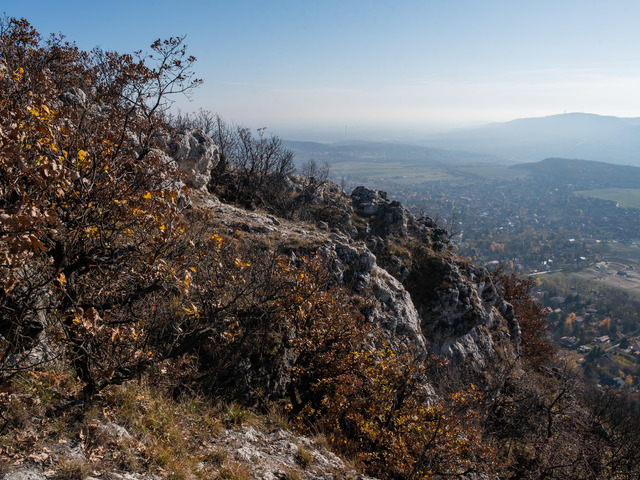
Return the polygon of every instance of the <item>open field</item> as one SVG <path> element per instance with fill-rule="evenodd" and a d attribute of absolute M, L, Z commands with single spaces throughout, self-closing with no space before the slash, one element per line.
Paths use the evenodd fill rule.
<path fill-rule="evenodd" d="M 320 164 L 327 162 L 335 175 L 348 177 L 350 181 L 392 183 L 401 186 L 433 181 L 461 180 L 465 181 L 471 178 L 514 178 L 517 174 L 509 170 L 497 156 L 461 151 L 445 150 L 427 147 L 394 143 L 355 141 L 328 144 L 313 142 L 285 141 L 284 145 L 295 153 L 297 164 L 302 165 L 307 160 L 312 159 Z"/>
<path fill-rule="evenodd" d="M 464 173 L 488 179 L 507 179 L 505 180 L 527 177 L 531 173 L 523 169 L 518 169 L 502 165 L 490 164 L 483 164 L 479 163 L 477 164 L 472 164 L 457 166 L 455 166 L 455 169 Z"/>
<path fill-rule="evenodd" d="M 605 189 L 584 190 L 573 192 L 577 195 L 586 196 L 606 200 L 613 201 L 625 208 L 640 208 L 640 189 L 628 188 L 609 188 Z"/>
<path fill-rule="evenodd" d="M 452 180 L 460 180 L 473 178 L 510 180 L 530 175 L 526 171 L 495 164 L 476 163 L 454 164 L 449 165 L 422 163 L 411 161 L 391 161 L 387 162 L 369 161 L 365 159 L 355 159 L 348 161 L 342 161 L 331 164 L 331 171 L 338 176 L 347 176 L 353 180 L 370 181 L 385 181 L 402 185 L 416 184 L 429 181 Z"/>
<path fill-rule="evenodd" d="M 640 272 L 632 265 L 628 263 L 610 262 L 600 262 L 591 267 L 575 273 L 577 277 L 592 281 L 598 285 L 614 288 L 627 292 L 631 296 L 640 299 Z"/>
<path fill-rule="evenodd" d="M 632 265 L 636 266 L 640 261 L 640 247 L 634 245 L 612 244 L 614 243 L 608 245 L 609 252 L 605 255 L 607 260 L 612 261 L 620 261 L 624 263 L 628 262 Z"/>
<path fill-rule="evenodd" d="M 354 180 L 367 181 L 385 181 L 404 185 L 421 183 L 426 181 L 449 180 L 455 178 L 446 167 L 430 165 L 423 165 L 407 162 L 391 162 L 387 163 L 371 162 L 364 160 L 354 160 L 346 162 L 338 162 L 331 165 L 331 169 L 332 173 L 338 176 L 346 176 Z"/>

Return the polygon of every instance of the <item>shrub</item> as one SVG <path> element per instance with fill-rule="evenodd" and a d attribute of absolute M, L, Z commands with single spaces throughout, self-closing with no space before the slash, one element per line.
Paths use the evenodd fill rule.
<path fill-rule="evenodd" d="M 0 368 L 5 377 L 33 364 L 32 358 L 24 353 L 37 344 L 45 327 L 68 351 L 78 377 L 85 383 L 89 395 L 107 383 L 133 377 L 154 359 L 154 344 L 147 325 L 167 321 L 158 318 L 156 304 L 161 303 L 181 272 L 169 261 L 178 257 L 184 245 L 177 201 L 179 192 L 162 189 L 161 180 L 177 173 L 170 172 L 153 149 L 157 132 L 165 128 L 157 115 L 167 106 L 168 94 L 191 91 L 198 83 L 190 71 L 194 58 L 187 57 L 181 37 L 153 43 L 151 55 L 121 55 L 110 52 L 84 52 L 56 37 L 44 43 L 26 20 L 3 20 L 0 32 L 0 56 L 2 60 L 0 102 L 0 217 L 0 333 L 4 339 Z"/>
<path fill-rule="evenodd" d="M 519 278 L 514 274 L 507 275 L 502 268 L 497 268 L 492 273 L 493 280 L 505 300 L 513 305 L 515 314 L 519 322 L 522 340 L 522 356 L 534 369 L 538 369 L 553 358 L 555 350 L 551 344 L 545 338 L 548 328 L 546 321 L 547 312 L 531 296 L 531 291 L 535 284 L 531 278 L 523 279 Z"/>

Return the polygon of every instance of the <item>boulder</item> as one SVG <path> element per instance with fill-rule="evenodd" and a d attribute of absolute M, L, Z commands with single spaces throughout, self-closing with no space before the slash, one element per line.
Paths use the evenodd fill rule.
<path fill-rule="evenodd" d="M 63 92 L 59 97 L 63 104 L 67 106 L 80 107 L 85 108 L 87 105 L 87 96 L 85 92 L 81 89 L 76 87 L 71 87 Z"/>
<path fill-rule="evenodd" d="M 220 160 L 219 149 L 210 137 L 200 129 L 193 129 L 183 129 L 173 134 L 167 139 L 165 139 L 168 154 L 175 162 L 178 169 L 186 175 L 186 180 L 188 186 L 197 190 L 205 191 L 207 186 L 211 179 L 211 173 Z"/>
<path fill-rule="evenodd" d="M 352 201 L 352 205 L 356 213 L 367 219 L 369 225 L 368 234 L 383 236 L 394 235 L 407 236 L 408 223 L 412 216 L 400 202 L 396 201 L 389 201 L 386 192 L 378 190 L 372 190 L 362 186 L 358 186 L 351 194 Z"/>

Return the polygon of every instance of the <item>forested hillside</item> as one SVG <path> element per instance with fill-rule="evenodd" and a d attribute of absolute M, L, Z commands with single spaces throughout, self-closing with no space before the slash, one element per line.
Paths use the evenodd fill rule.
<path fill-rule="evenodd" d="M 182 37 L 156 41 L 147 53 L 84 52 L 60 36 L 43 40 L 25 19 L 3 19 L 0 26 L 0 472 L 5 479 L 36 478 L 237 479 L 260 478 L 567 478 L 632 478 L 640 473 L 640 419 L 634 398 L 584 382 L 571 362 L 557 356 L 544 338 L 546 312 L 529 296 L 532 282 L 496 271 L 492 274 L 453 253 L 449 233 L 428 216 L 416 217 L 383 192 L 359 187 L 349 193 L 327 180 L 326 170 L 310 161 L 296 175 L 292 155 L 277 136 L 229 124 L 209 113 L 181 116 L 169 115 L 172 98 L 200 86 Z"/>

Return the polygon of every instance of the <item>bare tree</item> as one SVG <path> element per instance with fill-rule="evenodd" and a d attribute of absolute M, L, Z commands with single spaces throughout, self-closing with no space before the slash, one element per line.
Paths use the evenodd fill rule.
<path fill-rule="evenodd" d="M 313 158 L 306 161 L 302 166 L 300 172 L 303 176 L 307 177 L 310 181 L 320 183 L 326 182 L 329 176 L 330 170 L 330 165 L 326 162 L 320 165 Z"/>

